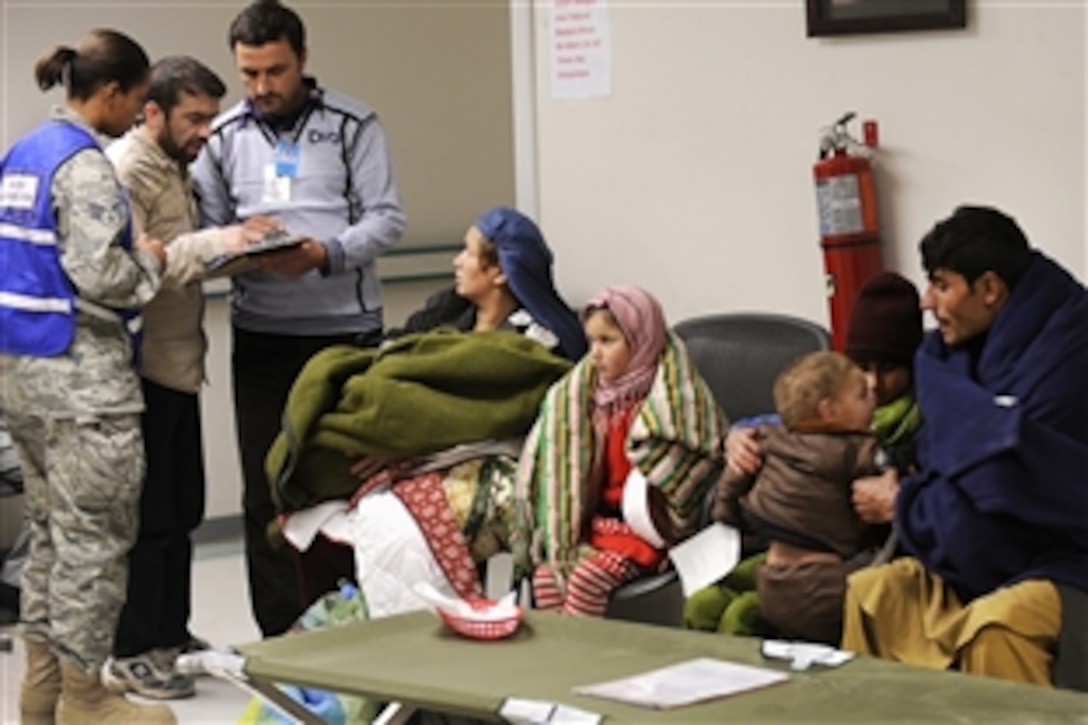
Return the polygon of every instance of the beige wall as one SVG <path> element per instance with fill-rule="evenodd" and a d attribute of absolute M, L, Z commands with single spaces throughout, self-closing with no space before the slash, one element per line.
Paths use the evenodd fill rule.
<path fill-rule="evenodd" d="M 637 282 L 659 294 L 671 319 L 709 312 L 748 309 L 788 312 L 827 322 L 812 173 L 819 129 L 848 109 L 880 121 L 882 144 L 879 172 L 887 265 L 921 282 L 915 243 L 935 220 L 965 201 L 996 204 L 1015 215 L 1033 241 L 1082 277 L 1086 271 L 1085 196 L 1085 3 L 970 1 L 967 30 L 807 39 L 802 0 L 725 0 L 711 3 L 616 1 L 610 3 L 614 88 L 611 97 L 584 101 L 552 100 L 548 83 L 548 2 L 534 2 L 539 220 L 554 245 L 563 287 L 577 301 L 609 282 Z"/>

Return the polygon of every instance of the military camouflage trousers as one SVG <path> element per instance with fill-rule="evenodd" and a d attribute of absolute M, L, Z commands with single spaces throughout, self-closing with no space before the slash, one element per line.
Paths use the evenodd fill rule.
<path fill-rule="evenodd" d="M 127 556 L 138 530 L 138 506 L 145 468 L 144 450 L 139 415 L 126 414 L 73 418 L 47 418 L 22 414 L 9 408 L 4 411 L 23 469 L 27 515 L 30 526 L 30 549 L 23 575 L 21 610 L 24 634 L 29 638 L 49 641 L 55 651 L 87 671 L 100 667 L 110 654 L 117 623 L 125 599 L 128 570 Z"/>

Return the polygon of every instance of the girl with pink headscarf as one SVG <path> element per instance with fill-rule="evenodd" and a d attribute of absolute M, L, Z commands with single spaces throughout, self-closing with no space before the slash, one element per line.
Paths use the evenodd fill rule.
<path fill-rule="evenodd" d="M 668 330 L 658 300 L 641 288 L 618 286 L 605 289 L 587 304 L 582 321 L 591 350 L 549 393 L 522 452 L 517 479 L 518 513 L 512 544 L 518 575 L 531 577 L 536 607 L 578 615 L 603 616 L 611 592 L 623 583 L 662 567 L 667 544 L 695 532 L 700 502 L 723 466 L 721 442 L 722 419 L 706 384 L 697 373 L 679 339 Z M 624 519 L 632 498 L 643 499 L 642 510 L 650 510 L 649 526 Z"/>

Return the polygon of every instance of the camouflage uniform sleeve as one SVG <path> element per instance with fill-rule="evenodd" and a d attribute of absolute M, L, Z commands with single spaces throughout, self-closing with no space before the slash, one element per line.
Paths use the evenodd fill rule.
<path fill-rule="evenodd" d="M 51 185 L 61 247 L 60 256 L 61 265 L 83 299 L 112 308 L 137 308 L 146 305 L 160 288 L 155 259 L 144 253 L 125 250 L 122 244 L 123 233 L 129 217 L 129 209 L 111 163 L 99 149 L 87 149 L 77 153 L 59 168 Z"/>

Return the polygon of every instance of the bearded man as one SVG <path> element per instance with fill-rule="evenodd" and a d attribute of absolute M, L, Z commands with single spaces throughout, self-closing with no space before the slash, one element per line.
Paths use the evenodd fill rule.
<path fill-rule="evenodd" d="M 240 252 L 279 225 L 268 217 L 253 217 L 243 224 L 199 230 L 200 219 L 188 168 L 206 143 L 226 87 L 214 72 L 191 57 L 171 56 L 155 63 L 141 123 L 107 150 L 130 197 L 134 231 L 163 241 L 165 252 L 162 289 L 145 309 L 139 368 L 146 407 L 141 420 L 148 466 L 141 498 L 139 536 L 129 556 L 130 570 L 127 597 L 116 635 L 113 656 L 102 674 L 107 686 L 157 700 L 192 696 L 195 691 L 191 676 L 178 673 L 174 665 L 178 654 L 200 644 L 189 632 L 192 545 L 190 535 L 203 519 L 205 491 L 199 396 L 205 377 L 204 295 L 201 284 L 206 263 L 222 255 Z"/>

